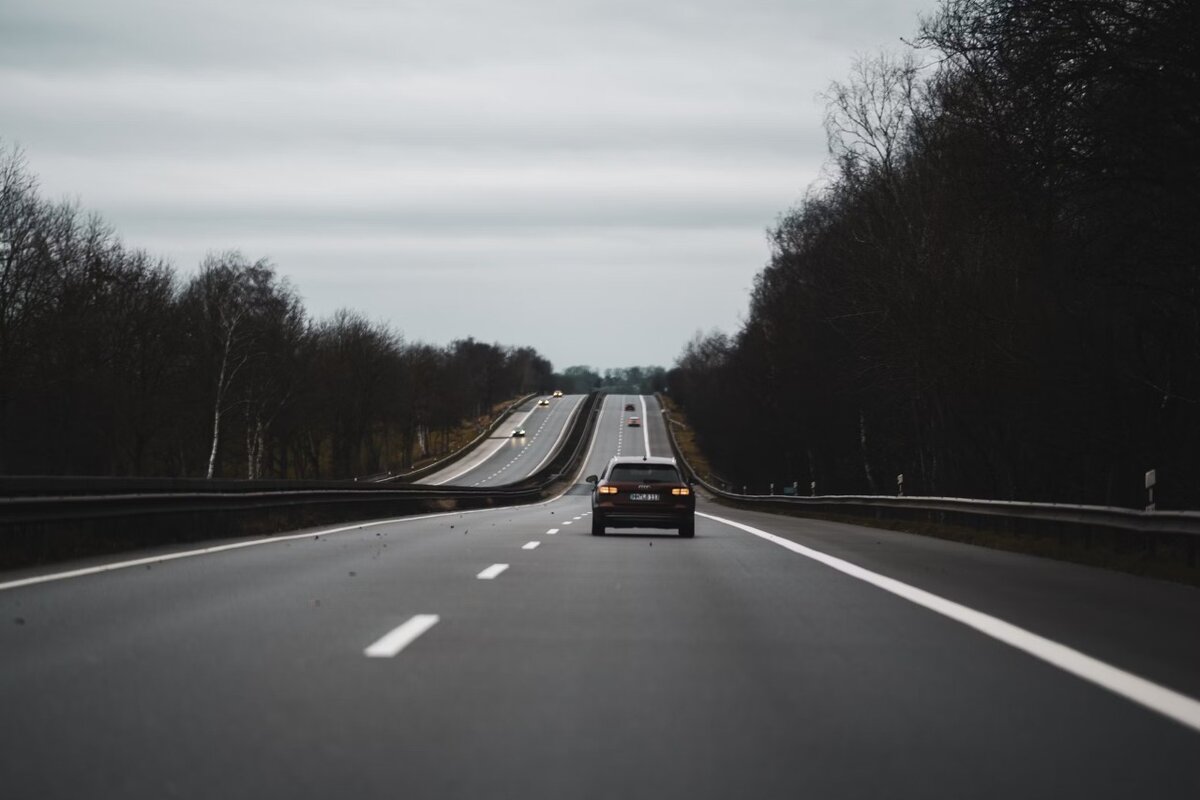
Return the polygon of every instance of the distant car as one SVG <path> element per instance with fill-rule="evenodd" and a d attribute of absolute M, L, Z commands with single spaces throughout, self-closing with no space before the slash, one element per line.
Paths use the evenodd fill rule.
<path fill-rule="evenodd" d="M 522 438 L 526 436 L 526 431 L 522 428 L 517 428 L 512 431 L 511 436 L 513 438 Z"/>
<path fill-rule="evenodd" d="M 538 402 L 538 406 L 547 406 L 550 404 L 548 399 L 546 398 L 541 398 Z"/>
<path fill-rule="evenodd" d="M 563 392 L 560 390 L 555 390 L 553 393 L 553 397 L 558 398 L 564 397 L 563 396 Z"/>
<path fill-rule="evenodd" d="M 641 425 L 639 417 L 635 416 L 628 417 L 627 425 L 630 427 L 640 427 Z"/>
<path fill-rule="evenodd" d="M 626 403 L 624 407 L 625 412 L 626 411 L 634 411 L 635 407 L 633 403 Z"/>
<path fill-rule="evenodd" d="M 650 457 L 613 457 L 600 476 L 592 475 L 585 480 L 593 484 L 592 499 L 592 536 L 603 536 L 609 527 L 677 528 L 681 537 L 690 538 L 695 534 L 695 495 L 672 458 Z"/>

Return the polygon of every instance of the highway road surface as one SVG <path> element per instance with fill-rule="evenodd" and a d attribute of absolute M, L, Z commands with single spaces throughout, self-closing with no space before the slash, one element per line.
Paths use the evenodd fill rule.
<path fill-rule="evenodd" d="M 561 497 L 540 505 L 358 524 L 165 560 L 155 553 L 110 570 L 97 560 L 66 576 L 47 570 L 0 576 L 0 788 L 5 798 L 1001 798 L 1195 798 L 1200 794 L 1200 594 L 1193 588 L 900 533 L 737 510 L 702 501 L 694 541 L 663 531 L 623 531 L 591 537 L 587 489 L 581 482 Z M 653 397 L 607 397 L 584 474 L 593 473 L 614 453 L 667 455 L 665 432 Z M 628 428 L 623 403 L 645 404 L 645 428 Z"/>
<path fill-rule="evenodd" d="M 565 395 L 561 398 L 545 397 L 551 405 L 539 407 L 537 398 L 527 402 L 513 412 L 488 439 L 468 455 L 418 482 L 427 484 L 463 486 L 495 486 L 517 482 L 538 471 L 553 455 L 576 411 L 585 399 L 586 395 Z M 511 437 L 515 428 L 524 428 L 526 433 L 525 437 Z"/>

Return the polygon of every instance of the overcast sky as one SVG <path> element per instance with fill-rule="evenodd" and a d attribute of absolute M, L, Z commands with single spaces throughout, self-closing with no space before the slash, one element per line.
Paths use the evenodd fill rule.
<path fill-rule="evenodd" d="M 389 323 L 408 339 L 442 344 L 462 336 L 538 348 L 560 370 L 575 363 L 603 367 L 670 363 L 697 329 L 737 330 L 754 276 L 768 260 L 765 231 L 817 178 L 826 152 L 820 91 L 847 75 L 854 56 L 901 46 L 936 0 L 490 0 L 203 0 L 0 0 L 0 139 L 23 148 L 47 198 L 71 198 L 106 217 L 127 243 L 167 258 L 186 276 L 208 252 L 234 249 L 273 261 L 317 317 L 347 306 Z"/>

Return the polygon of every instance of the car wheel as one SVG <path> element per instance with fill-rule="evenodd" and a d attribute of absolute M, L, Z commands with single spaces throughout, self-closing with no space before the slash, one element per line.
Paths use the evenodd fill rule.
<path fill-rule="evenodd" d="M 601 536 L 605 535 L 605 525 L 603 517 L 593 512 L 592 523 L 592 536 Z"/>
<path fill-rule="evenodd" d="M 695 526 L 694 519 L 690 519 L 685 522 L 681 523 L 679 529 L 679 535 L 683 538 L 694 538 L 695 534 Z"/>

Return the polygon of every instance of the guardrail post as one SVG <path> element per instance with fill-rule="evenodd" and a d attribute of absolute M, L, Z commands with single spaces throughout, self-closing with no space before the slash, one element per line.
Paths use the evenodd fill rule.
<path fill-rule="evenodd" d="M 747 488 L 746 485 L 743 485 L 742 489 L 742 493 L 744 496 L 747 492 L 746 493 Z"/>
<path fill-rule="evenodd" d="M 794 481 L 792 486 L 793 490 L 793 494 L 794 496 L 798 496 L 798 481 Z"/>
<path fill-rule="evenodd" d="M 769 495 L 773 496 L 774 494 L 774 484 L 773 482 L 769 484 Z"/>
<path fill-rule="evenodd" d="M 897 475 L 897 492 L 898 496 L 904 496 L 904 490 L 903 486 L 904 478 L 903 472 Z"/>
<path fill-rule="evenodd" d="M 1154 487 L 1156 484 L 1156 469 L 1151 469 L 1145 473 L 1145 487 L 1148 493 L 1148 499 L 1145 511 L 1151 512 L 1156 510 L 1156 504 L 1154 500 Z"/>
<path fill-rule="evenodd" d="M 816 497 L 816 487 L 817 485 L 815 480 L 810 482 L 810 496 Z"/>

